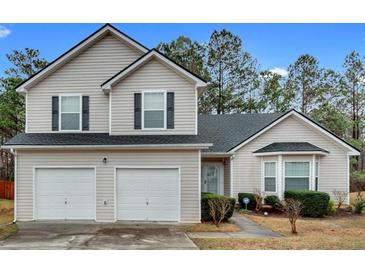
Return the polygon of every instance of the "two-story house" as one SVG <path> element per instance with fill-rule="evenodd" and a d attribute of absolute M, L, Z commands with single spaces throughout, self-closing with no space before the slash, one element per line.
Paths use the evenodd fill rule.
<path fill-rule="evenodd" d="M 356 149 L 307 117 L 294 110 L 284 113 L 260 114 L 198 115 L 198 97 L 208 87 L 206 82 L 154 49 L 150 50 L 112 26 L 107 24 L 55 60 L 46 67 L 19 85 L 17 91 L 23 93 L 26 99 L 26 131 L 7 142 L 4 147 L 12 150 L 15 156 L 15 220 L 92 220 L 108 222 L 119 220 L 138 220 L 188 222 L 200 222 L 200 197 L 202 191 L 223 194 L 237 198 L 238 192 L 252 192 L 256 189 L 282 197 L 286 189 L 305 189 L 325 191 L 331 194 L 333 190 L 349 191 L 349 156 L 360 154 Z"/>

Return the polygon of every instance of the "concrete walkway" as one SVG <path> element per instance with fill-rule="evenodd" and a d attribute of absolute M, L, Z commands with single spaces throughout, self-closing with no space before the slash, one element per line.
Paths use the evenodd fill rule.
<path fill-rule="evenodd" d="M 190 238 L 262 238 L 281 237 L 281 235 L 268 229 L 261 226 L 252 221 L 240 214 L 235 213 L 233 217 L 231 218 L 235 223 L 237 225 L 242 229 L 238 232 L 201 232 L 187 233 Z"/>

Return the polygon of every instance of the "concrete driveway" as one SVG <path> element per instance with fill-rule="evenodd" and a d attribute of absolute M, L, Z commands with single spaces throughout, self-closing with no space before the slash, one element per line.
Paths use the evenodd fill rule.
<path fill-rule="evenodd" d="M 88 223 L 84 222 L 80 223 L 54 222 L 25 222 L 23 223 L 17 223 L 19 229 L 18 233 L 0 242 L 0 249 L 104 249 L 114 249 L 118 250 L 125 249 L 129 250 L 134 249 L 146 249 L 150 250 L 159 249 L 197 249 L 194 243 L 188 238 L 184 232 L 184 226 L 179 224 L 153 223 L 134 223 L 130 222 L 126 223 L 101 224 L 92 222 Z"/>

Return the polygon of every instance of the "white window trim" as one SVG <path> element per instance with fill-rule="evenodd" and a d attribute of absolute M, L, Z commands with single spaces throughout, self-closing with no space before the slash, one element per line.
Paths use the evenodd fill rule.
<path fill-rule="evenodd" d="M 318 162 L 318 166 L 315 165 L 314 170 L 315 168 L 314 173 L 314 188 L 313 190 L 319 191 L 320 174 L 320 160 L 319 158 L 315 160 L 316 165 Z M 317 180 L 317 190 L 315 189 L 316 187 L 316 178 Z M 317 171 L 317 175 L 316 173 Z"/>
<path fill-rule="evenodd" d="M 166 130 L 167 128 L 167 113 L 166 109 L 167 97 L 167 91 L 165 90 L 145 90 L 143 91 L 142 92 L 141 108 L 142 110 L 142 130 L 147 130 L 145 131 L 154 130 Z M 163 114 L 164 120 L 164 126 L 161 128 L 145 128 L 144 123 L 144 111 L 145 113 L 144 104 L 144 97 L 145 93 L 163 93 L 164 102 L 163 106 L 164 116 Z M 158 109 L 159 111 L 162 109 Z"/>
<path fill-rule="evenodd" d="M 65 94 L 63 95 L 59 95 L 59 120 L 58 118 L 59 126 L 59 131 L 62 132 L 81 132 L 82 130 L 82 95 L 78 94 Z M 75 112 L 62 112 L 62 98 L 65 97 L 79 97 L 79 102 L 80 106 L 79 111 L 79 129 L 73 130 L 63 130 L 62 127 L 62 114 L 65 113 L 77 113 Z"/>
<path fill-rule="evenodd" d="M 309 186 L 308 190 L 312 190 L 312 186 L 311 188 L 312 182 L 312 175 L 311 177 L 312 172 L 312 168 L 311 161 L 307 160 L 286 160 L 288 161 L 284 161 L 283 170 L 283 192 L 287 191 L 286 190 L 286 184 L 285 179 L 288 178 L 308 178 L 305 176 L 286 176 L 285 174 L 286 168 L 286 164 L 289 163 L 308 163 L 309 165 L 309 170 L 308 181 L 309 179 L 308 188 Z"/>
<path fill-rule="evenodd" d="M 264 160 L 262 164 L 262 181 L 263 191 L 270 194 L 277 193 L 278 191 L 278 165 L 277 161 L 273 160 Z M 265 186 L 265 178 L 275 178 L 275 191 L 266 191 Z M 267 163 L 275 163 L 275 176 L 266 176 L 265 171 L 265 164 Z"/>

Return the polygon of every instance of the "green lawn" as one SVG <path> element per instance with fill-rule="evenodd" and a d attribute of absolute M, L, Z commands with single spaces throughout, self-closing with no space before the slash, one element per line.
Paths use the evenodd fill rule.
<path fill-rule="evenodd" d="M 6 200 L 0 199 L 0 240 L 1 240 L 17 232 L 17 226 L 14 224 L 6 225 L 4 224 L 8 224 L 12 222 L 14 218 L 13 215 L 13 201 L 11 200 Z"/>

